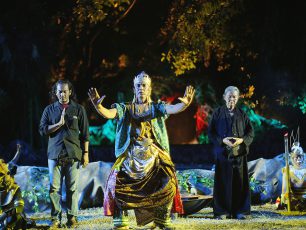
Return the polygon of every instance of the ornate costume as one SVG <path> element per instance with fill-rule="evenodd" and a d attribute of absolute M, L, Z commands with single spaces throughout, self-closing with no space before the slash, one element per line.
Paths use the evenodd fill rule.
<path fill-rule="evenodd" d="M 117 158 L 110 175 L 108 181 L 104 199 L 104 209 L 105 215 L 114 215 L 114 226 L 125 226 L 125 217 L 128 209 L 134 209 L 137 223 L 139 225 L 144 225 L 153 221 L 156 225 L 166 226 L 170 220 L 170 211 L 173 205 L 174 211 L 181 213 L 183 212 L 175 174 L 175 169 L 169 154 L 169 147 L 166 129 L 164 121 L 167 117 L 164 102 L 156 103 L 150 103 L 143 105 L 144 108 L 137 108 L 136 103 L 120 104 L 113 104 L 117 111 L 117 135 L 115 151 Z"/>
<path fill-rule="evenodd" d="M 115 154 L 117 159 L 110 174 L 104 194 L 104 214 L 113 216 L 114 228 L 128 229 L 127 210 L 134 209 L 137 223 L 139 225 L 144 225 L 153 221 L 155 226 L 162 228 L 168 228 L 170 225 L 170 218 L 171 208 L 174 212 L 183 213 L 182 203 L 180 198 L 174 165 L 169 154 L 169 147 L 167 131 L 165 124 L 165 120 L 169 115 L 178 113 L 186 109 L 190 104 L 194 95 L 194 90 L 192 86 L 187 86 L 183 97 L 177 98 L 182 102 L 172 105 L 167 105 L 163 102 L 154 103 L 151 99 L 151 93 L 152 89 L 150 76 L 143 71 L 134 78 L 134 100 L 130 103 L 117 103 L 113 105 L 111 109 L 104 108 L 101 104 L 105 96 L 100 97 L 96 89 L 94 88 L 89 89 L 89 96 L 98 113 L 108 119 L 117 119 L 115 150 Z"/>
<path fill-rule="evenodd" d="M 0 160 L 0 229 L 26 229 L 27 222 L 23 212 L 24 206 L 24 202 L 21 196 L 21 192 L 19 186 L 14 182 L 14 178 L 10 174 L 7 164 L 4 163 L 3 160 Z"/>
<path fill-rule="evenodd" d="M 303 150 L 300 146 L 299 142 L 294 142 L 291 151 L 291 159 L 292 165 L 289 166 L 289 178 L 291 179 L 287 181 L 287 176 L 286 167 L 282 168 L 283 178 L 283 184 L 281 200 L 281 205 L 288 205 L 288 199 L 290 193 L 290 209 L 297 211 L 306 211 L 306 168 L 304 158 L 304 154 Z M 290 181 L 289 188 L 287 184 Z"/>

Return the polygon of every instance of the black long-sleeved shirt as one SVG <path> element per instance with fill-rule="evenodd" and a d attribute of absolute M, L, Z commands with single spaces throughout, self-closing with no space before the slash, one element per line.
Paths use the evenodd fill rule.
<path fill-rule="evenodd" d="M 63 148 L 66 148 L 69 157 L 81 160 L 82 156 L 82 151 L 81 144 L 89 140 L 89 125 L 87 117 L 86 112 L 83 106 L 74 102 L 75 101 L 70 101 L 69 107 L 66 109 L 65 116 L 65 124 L 54 132 L 49 134 L 48 149 L 48 159 L 57 159 L 58 156 Z M 60 119 L 63 110 L 60 103 L 58 101 L 52 104 L 51 104 L 45 108 L 40 121 L 39 131 L 41 135 L 48 135 L 48 126 L 57 123 Z"/>
<path fill-rule="evenodd" d="M 248 154 L 249 146 L 253 140 L 254 134 L 253 128 L 249 119 L 246 114 L 243 110 L 239 108 L 235 108 L 233 117 L 230 116 L 228 110 L 225 106 L 221 106 L 215 110 L 212 116 L 208 129 L 208 135 L 210 139 L 218 150 L 218 151 L 222 151 L 225 146 L 223 143 L 223 138 L 228 137 L 236 137 L 243 138 L 243 142 L 246 146 L 246 150 L 245 154 Z"/>

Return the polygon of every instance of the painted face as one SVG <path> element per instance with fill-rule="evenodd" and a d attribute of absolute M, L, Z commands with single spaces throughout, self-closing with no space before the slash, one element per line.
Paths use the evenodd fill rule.
<path fill-rule="evenodd" d="M 134 81 L 134 90 L 135 96 L 137 100 L 138 103 L 144 103 L 148 102 L 149 99 L 151 95 L 151 85 L 150 81 L 144 80 L 144 78 L 138 78 L 138 79 Z"/>
<path fill-rule="evenodd" d="M 239 95 L 237 91 L 229 91 L 224 95 L 224 99 L 226 103 L 227 108 L 231 110 L 234 109 L 238 101 L 239 97 Z"/>
<path fill-rule="evenodd" d="M 69 90 L 69 88 L 68 84 L 58 84 L 56 88 L 56 95 L 58 99 L 61 104 L 67 104 L 69 103 L 69 99 L 71 94 L 71 90 Z"/>
<path fill-rule="evenodd" d="M 292 158 L 291 157 L 293 165 L 297 168 L 302 168 L 304 163 L 304 155 L 293 153 Z"/>

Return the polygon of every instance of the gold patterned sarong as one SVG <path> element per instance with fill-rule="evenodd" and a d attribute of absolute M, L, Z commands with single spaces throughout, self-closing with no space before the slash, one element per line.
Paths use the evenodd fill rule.
<path fill-rule="evenodd" d="M 292 166 L 290 166 L 290 172 L 289 170 L 290 176 L 290 188 L 291 194 L 290 198 L 291 206 L 291 210 L 304 212 L 305 210 L 306 212 L 306 170 L 305 168 L 299 169 L 295 168 Z M 288 195 L 282 195 L 282 198 L 281 203 L 287 205 L 288 205 Z M 283 176 L 285 172 L 285 168 L 282 169 L 283 174 Z"/>
<path fill-rule="evenodd" d="M 115 195 L 116 204 L 118 208 L 123 210 L 130 209 L 134 209 L 138 226 L 139 225 L 144 225 L 154 220 L 158 214 L 156 212 L 157 208 L 164 207 L 165 215 L 170 214 L 173 199 L 176 192 L 176 183 L 174 166 L 168 154 L 163 151 L 147 139 L 135 141 L 128 149 L 126 157 L 122 164 L 122 169 L 118 172 L 116 180 Z"/>
<path fill-rule="evenodd" d="M 183 214 L 182 204 L 178 188 L 174 165 L 168 153 L 159 147 L 152 137 L 154 137 L 151 128 L 150 122 L 133 122 L 131 134 L 131 142 L 125 153 L 120 156 L 116 161 L 109 176 L 105 191 L 104 204 L 104 215 L 113 216 L 114 222 L 114 226 L 119 227 L 128 225 L 127 220 L 127 210 L 133 209 L 135 213 L 137 225 L 145 225 L 153 221 L 156 226 L 168 226 L 170 222 L 170 217 L 171 211 Z"/>

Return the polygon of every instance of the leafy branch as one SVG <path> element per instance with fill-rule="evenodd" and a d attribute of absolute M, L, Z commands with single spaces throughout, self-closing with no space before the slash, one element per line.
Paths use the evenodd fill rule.
<path fill-rule="evenodd" d="M 261 182 L 257 180 L 252 176 L 251 176 L 249 180 L 250 187 L 251 191 L 253 191 L 255 193 L 262 193 L 266 195 L 267 193 L 267 192 Z"/>
<path fill-rule="evenodd" d="M 47 204 L 50 203 L 49 190 L 49 188 L 48 183 L 49 185 L 48 169 L 35 168 L 31 168 L 31 175 L 26 187 L 30 189 L 28 190 L 23 190 L 22 192 L 22 196 L 25 200 L 26 198 L 31 205 L 32 203 L 31 209 L 36 213 L 40 211 L 39 204 L 43 203 Z"/>

